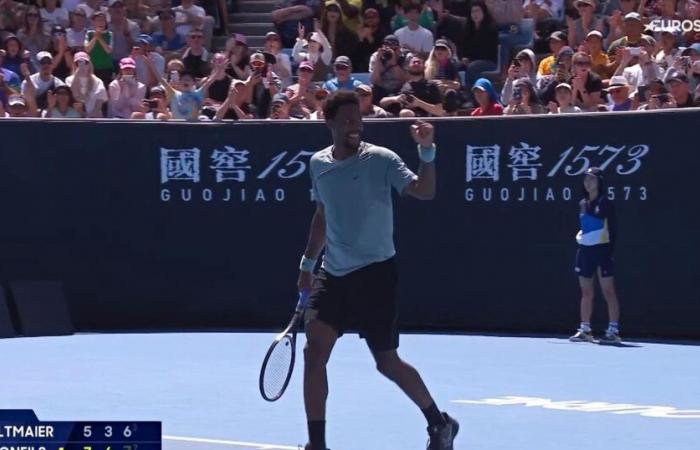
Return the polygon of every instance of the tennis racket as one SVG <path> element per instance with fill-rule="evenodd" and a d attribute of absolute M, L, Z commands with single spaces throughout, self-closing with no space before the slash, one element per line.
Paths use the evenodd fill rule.
<path fill-rule="evenodd" d="M 268 401 L 273 402 L 279 399 L 284 393 L 290 381 L 294 368 L 296 349 L 296 338 L 300 323 L 308 298 L 309 292 L 300 292 L 298 302 L 293 316 L 286 329 L 279 334 L 269 348 L 263 361 L 259 378 L 259 386 L 260 392 L 263 398 Z"/>

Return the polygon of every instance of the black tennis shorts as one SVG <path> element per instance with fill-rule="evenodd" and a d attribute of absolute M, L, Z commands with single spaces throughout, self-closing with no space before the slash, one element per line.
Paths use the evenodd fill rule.
<path fill-rule="evenodd" d="M 333 327 L 341 337 L 346 330 L 357 330 L 372 351 L 388 351 L 397 349 L 399 345 L 399 335 L 397 323 L 398 310 L 397 305 L 397 285 L 398 279 L 396 261 L 392 258 L 379 263 L 375 263 L 340 277 L 336 277 L 321 269 L 315 278 L 305 315 L 305 323 L 317 319 Z"/>
<path fill-rule="evenodd" d="M 601 270 L 601 276 L 605 278 L 614 276 L 614 263 L 612 255 L 612 250 L 610 245 L 602 244 L 604 245 L 586 246 L 579 245 L 576 257 L 575 271 L 580 277 L 589 278 L 593 278 L 599 266 Z"/>

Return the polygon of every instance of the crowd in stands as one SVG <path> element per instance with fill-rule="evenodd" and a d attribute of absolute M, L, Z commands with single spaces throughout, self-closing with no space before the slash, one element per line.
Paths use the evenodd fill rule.
<path fill-rule="evenodd" d="M 664 109 L 700 106 L 700 3 L 696 0 L 359 0 L 280 0 L 272 15 L 274 26 L 265 37 L 264 48 L 250 48 L 247 37 L 227 23 L 228 12 L 237 6 L 224 0 L 0 0 L 0 117 L 95 118 L 165 120 L 322 119 L 322 104 L 327 95 L 341 89 L 357 91 L 365 117 L 388 117 L 547 114 Z M 211 47 L 215 35 L 229 36 L 224 49 Z"/>

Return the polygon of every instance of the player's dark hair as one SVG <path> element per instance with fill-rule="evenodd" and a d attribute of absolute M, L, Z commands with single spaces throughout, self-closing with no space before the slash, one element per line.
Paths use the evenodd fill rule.
<path fill-rule="evenodd" d="M 340 90 L 331 94 L 324 102 L 323 107 L 324 116 L 326 120 L 334 120 L 340 107 L 344 105 L 356 105 L 359 109 L 359 96 L 353 91 Z"/>

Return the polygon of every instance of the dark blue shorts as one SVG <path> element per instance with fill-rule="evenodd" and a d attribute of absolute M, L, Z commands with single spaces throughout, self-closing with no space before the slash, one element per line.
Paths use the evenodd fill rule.
<path fill-rule="evenodd" d="M 601 277 L 605 278 L 614 276 L 614 263 L 612 253 L 612 248 L 606 244 L 593 246 L 579 246 L 576 257 L 575 271 L 578 276 L 586 278 L 593 278 L 596 272 L 598 267 L 600 267 L 601 273 Z"/>

